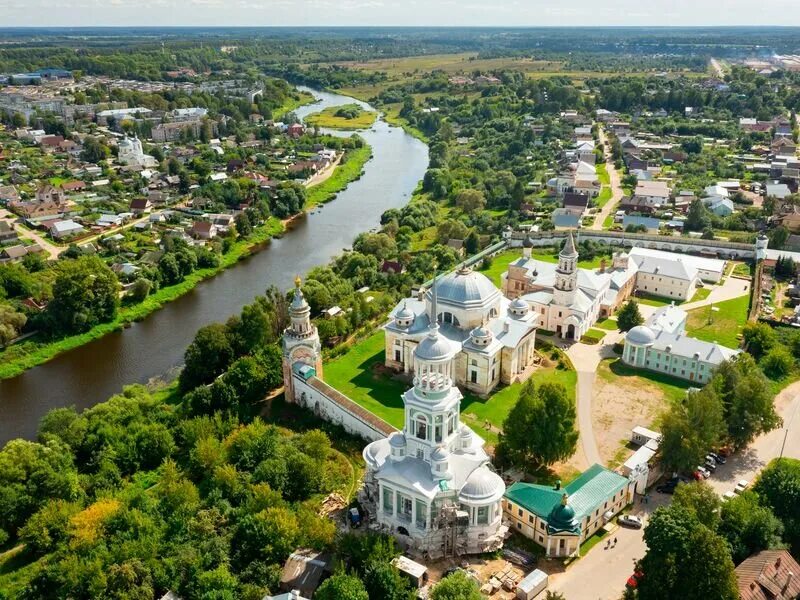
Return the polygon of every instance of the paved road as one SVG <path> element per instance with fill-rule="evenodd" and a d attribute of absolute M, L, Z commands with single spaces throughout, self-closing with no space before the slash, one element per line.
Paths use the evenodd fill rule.
<path fill-rule="evenodd" d="M 612 192 L 612 197 L 596 215 L 593 223 L 590 229 L 595 230 L 602 230 L 605 219 L 616 211 L 619 203 L 623 197 L 624 193 L 621 184 L 621 180 L 619 172 L 614 167 L 614 162 L 609 148 L 607 136 L 603 127 L 599 125 L 598 131 L 600 142 L 603 146 L 607 169 L 610 177 L 610 185 Z"/>

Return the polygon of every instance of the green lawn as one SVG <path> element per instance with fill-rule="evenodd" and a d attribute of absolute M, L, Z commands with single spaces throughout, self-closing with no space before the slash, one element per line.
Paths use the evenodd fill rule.
<path fill-rule="evenodd" d="M 362 110 L 356 103 L 351 105 L 335 106 L 327 108 L 317 113 L 313 113 L 307 116 L 304 120 L 307 125 L 334 129 L 351 130 L 356 130 L 367 129 L 372 126 L 378 115 L 374 112 Z M 349 117 L 338 115 L 342 109 L 349 109 L 352 108 L 355 116 Z"/>
<path fill-rule="evenodd" d="M 688 312 L 687 327 L 687 334 L 702 340 L 711 342 L 715 341 L 730 348 L 738 348 L 741 331 L 746 322 L 750 301 L 749 294 L 737 298 L 713 304 L 713 308 L 719 310 L 712 310 L 712 305 L 696 308 Z"/>
<path fill-rule="evenodd" d="M 671 402 L 681 401 L 686 395 L 686 390 L 694 386 L 691 382 L 662 373 L 634 368 L 627 365 L 620 359 L 604 359 L 597 368 L 597 376 L 605 381 L 613 383 L 621 378 L 635 378 L 656 385 L 663 393 L 665 398 Z"/>
<path fill-rule="evenodd" d="M 606 163 L 600 163 L 596 165 L 596 172 L 599 180 L 601 184 L 606 185 L 610 185 L 610 175 L 608 172 Z"/>
<path fill-rule="evenodd" d="M 605 318 L 607 319 L 602 319 L 596 322 L 596 327 L 608 331 L 618 331 L 618 324 L 616 320 L 609 318 Z"/>
<path fill-rule="evenodd" d="M 599 343 L 606 335 L 606 331 L 600 329 L 590 328 L 584 336 L 582 336 L 581 341 L 591 345 Z"/>
<path fill-rule="evenodd" d="M 638 302 L 650 306 L 661 307 L 669 305 L 674 301 L 676 306 L 682 304 L 684 300 L 669 299 L 644 293 L 639 293 L 635 299 Z"/>
<path fill-rule="evenodd" d="M 603 229 L 610 229 L 614 224 L 614 215 L 612 214 L 607 216 L 604 220 L 602 225 Z"/>
<path fill-rule="evenodd" d="M 612 197 L 613 195 L 612 191 L 610 187 L 605 184 L 602 188 L 600 193 L 595 200 L 595 205 L 599 208 L 603 208 Z"/>
<path fill-rule="evenodd" d="M 709 296 L 711 292 L 711 288 L 707 287 L 702 288 L 698 288 L 697 290 L 691 299 L 691 302 L 697 302 L 705 299 Z"/>
<path fill-rule="evenodd" d="M 373 371 L 375 365 L 381 365 L 385 362 L 384 343 L 384 332 L 381 330 L 355 345 L 347 352 L 324 365 L 324 380 L 352 400 L 396 427 L 403 428 L 404 420 L 402 395 L 409 387 L 409 383 Z M 497 433 L 488 429 L 483 425 L 487 421 L 495 428 L 502 428 L 503 421 L 515 404 L 522 384 L 515 384 L 503 388 L 486 399 L 465 393 L 462 402 L 462 420 L 470 426 L 490 443 L 496 443 Z M 551 368 L 543 368 L 534 373 L 534 381 L 538 384 L 549 382 L 564 384 L 574 400 L 577 376 L 574 370 Z"/>
<path fill-rule="evenodd" d="M 372 149 L 366 142 L 362 147 L 348 150 L 344 157 L 333 173 L 323 181 L 307 188 L 305 209 L 309 209 L 319 204 L 325 203 L 335 199 L 337 193 L 347 188 L 350 183 L 360 178 L 365 164 L 372 158 Z"/>
<path fill-rule="evenodd" d="M 491 265 L 487 268 L 483 267 L 479 270 L 491 280 L 497 287 L 501 287 L 501 275 L 508 270 L 508 264 L 522 256 L 522 249 L 510 249 L 502 252 L 492 258 Z"/>

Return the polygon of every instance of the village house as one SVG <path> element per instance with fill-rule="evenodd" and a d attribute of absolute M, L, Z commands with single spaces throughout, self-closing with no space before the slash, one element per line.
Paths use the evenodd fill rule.
<path fill-rule="evenodd" d="M 149 197 L 142 197 L 138 198 L 135 198 L 131 201 L 130 206 L 130 210 L 134 215 L 139 216 L 145 215 L 150 213 L 152 209 L 152 205 Z"/>
<path fill-rule="evenodd" d="M 21 200 L 12 201 L 8 205 L 11 210 L 26 219 L 38 219 L 44 217 L 58 215 L 65 211 L 66 207 L 66 198 L 63 189 L 49 184 L 38 188 L 35 199 L 25 201 Z"/>
<path fill-rule="evenodd" d="M 210 240 L 216 237 L 218 231 L 216 225 L 207 221 L 195 221 L 191 228 L 191 233 L 192 237 L 202 240 Z"/>
<path fill-rule="evenodd" d="M 72 237 L 84 232 L 84 227 L 70 219 L 68 220 L 60 220 L 53 223 L 49 226 L 49 233 L 54 239 L 59 240 Z"/>
<path fill-rule="evenodd" d="M 735 568 L 740 600 L 797 600 L 800 596 L 800 565 L 787 550 L 764 550 L 747 558 Z"/>
<path fill-rule="evenodd" d="M 18 238 L 18 235 L 12 223 L 5 221 L 0 221 L 0 244 L 3 245 L 13 244 L 17 242 Z"/>
<path fill-rule="evenodd" d="M 623 198 L 621 205 L 623 209 L 636 212 L 651 213 L 660 210 L 666 206 L 670 199 L 670 191 L 666 182 L 660 181 L 639 181 L 633 195 L 629 198 Z"/>

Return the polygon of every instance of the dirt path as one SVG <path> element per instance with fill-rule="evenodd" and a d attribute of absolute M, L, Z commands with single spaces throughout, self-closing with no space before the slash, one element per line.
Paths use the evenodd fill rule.
<path fill-rule="evenodd" d="M 608 142 L 608 138 L 603 127 L 598 124 L 598 133 L 600 142 L 603 146 L 606 163 L 606 168 L 610 178 L 610 184 L 612 196 L 596 216 L 594 221 L 590 229 L 595 230 L 603 230 L 603 224 L 607 217 L 615 212 L 624 194 L 621 184 L 621 178 L 618 170 L 614 167 L 614 163 Z"/>
<path fill-rule="evenodd" d="M 317 173 L 303 184 L 306 187 L 312 187 L 322 183 L 330 178 L 341 161 L 344 154 L 343 152 L 337 156 L 336 160 L 331 163 L 322 171 Z"/>

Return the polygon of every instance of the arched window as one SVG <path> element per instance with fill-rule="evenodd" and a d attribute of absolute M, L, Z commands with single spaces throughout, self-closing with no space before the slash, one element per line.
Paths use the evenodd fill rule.
<path fill-rule="evenodd" d="M 459 327 L 460 323 L 457 317 L 453 314 L 449 312 L 442 312 L 437 317 L 437 322 L 441 324 L 445 323 L 455 325 L 453 326 Z"/>
<path fill-rule="evenodd" d="M 427 440 L 428 436 L 428 425 L 427 418 L 422 415 L 416 416 L 415 437 L 422 440 Z"/>

